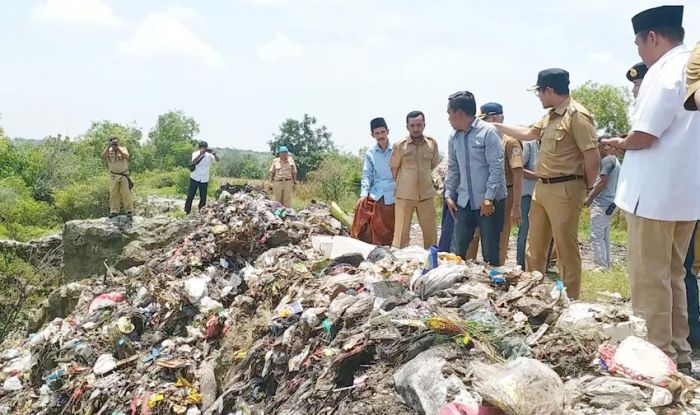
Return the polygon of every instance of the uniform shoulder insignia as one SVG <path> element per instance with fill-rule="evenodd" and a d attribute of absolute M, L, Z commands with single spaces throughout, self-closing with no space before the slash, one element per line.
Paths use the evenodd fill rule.
<path fill-rule="evenodd" d="M 521 155 L 522 152 L 520 148 L 516 146 L 512 150 L 512 155 L 515 156 Z"/>

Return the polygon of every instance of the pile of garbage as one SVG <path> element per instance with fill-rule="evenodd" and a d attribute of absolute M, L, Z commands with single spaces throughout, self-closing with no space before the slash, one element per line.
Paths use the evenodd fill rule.
<path fill-rule="evenodd" d="M 4 345 L 0 358 L 0 414 L 226 415 L 231 414 L 526 414 L 681 413 L 700 409 L 698 382 L 677 372 L 675 364 L 645 340 L 645 326 L 619 297 L 605 294 L 599 303 L 568 302 L 565 286 L 542 275 L 508 267 L 492 268 L 476 263 L 465 263 L 455 255 L 414 247 L 399 250 L 371 246 L 347 237 L 345 229 L 325 205 L 315 204 L 299 212 L 284 208 L 253 188 L 220 188 L 218 201 L 205 208 L 194 231 L 158 252 L 144 265 L 79 283 L 80 297 L 73 311 L 63 318 L 57 318 L 23 340 Z"/>

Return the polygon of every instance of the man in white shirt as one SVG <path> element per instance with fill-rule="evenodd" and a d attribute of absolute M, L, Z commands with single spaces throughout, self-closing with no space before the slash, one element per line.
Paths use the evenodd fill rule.
<path fill-rule="evenodd" d="M 190 181 L 184 210 L 186 214 L 190 214 L 193 200 L 198 188 L 200 194 L 199 209 L 205 206 L 210 172 L 210 167 L 213 160 L 218 161 L 219 157 L 208 148 L 208 144 L 204 141 L 200 141 L 198 145 L 199 149 L 192 153 L 190 168 L 191 172 L 190 177 Z"/>
<path fill-rule="evenodd" d="M 677 362 L 679 370 L 687 374 L 691 371 L 687 301 L 686 296 L 684 261 L 696 220 L 700 219 L 700 159 L 700 118 L 696 113 L 685 111 L 683 105 L 686 94 L 684 80 L 688 52 L 683 45 L 682 6 L 663 6 L 644 11 L 633 17 L 632 22 L 640 56 L 649 69 L 640 88 L 635 108 L 632 131 L 624 138 L 618 137 L 607 139 L 604 143 L 626 151 L 615 201 L 616 205 L 626 212 L 628 227 L 628 269 L 634 313 L 646 320 L 649 340 Z"/>

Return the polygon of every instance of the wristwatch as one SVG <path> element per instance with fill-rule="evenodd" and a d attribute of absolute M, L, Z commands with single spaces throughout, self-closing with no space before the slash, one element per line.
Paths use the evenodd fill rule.
<path fill-rule="evenodd" d="M 491 200 L 488 199 L 484 199 L 484 205 L 489 206 L 491 206 L 493 204 Z"/>

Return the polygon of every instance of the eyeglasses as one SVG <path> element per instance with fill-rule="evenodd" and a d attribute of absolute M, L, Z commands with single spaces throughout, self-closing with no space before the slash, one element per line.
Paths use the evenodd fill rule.
<path fill-rule="evenodd" d="M 544 88 L 538 88 L 533 91 L 535 95 L 539 97 L 541 95 L 547 90 L 547 87 L 542 87 Z"/>

